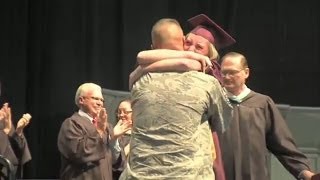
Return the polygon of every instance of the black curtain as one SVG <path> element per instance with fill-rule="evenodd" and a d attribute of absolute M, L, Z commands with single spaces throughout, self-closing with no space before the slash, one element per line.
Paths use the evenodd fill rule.
<path fill-rule="evenodd" d="M 150 47 L 150 30 L 155 21 L 164 17 L 177 18 L 187 33 L 186 20 L 194 15 L 205 13 L 217 22 L 237 40 L 237 44 L 221 51 L 221 55 L 229 51 L 237 51 L 243 53 L 248 59 L 251 69 L 251 76 L 248 83 L 249 87 L 259 92 L 269 95 L 278 103 L 303 106 L 320 106 L 320 86 L 317 79 L 320 75 L 319 40 L 319 33 L 320 16 L 316 0 L 307 0 L 303 2 L 284 0 L 257 1 L 253 0 L 240 1 L 236 0 L 206 0 L 180 1 L 164 0 L 152 1 L 148 0 L 132 1 L 110 0 L 11 0 L 2 2 L 0 8 L 0 20 L 1 24 L 0 37 L 0 75 L 2 87 L 1 104 L 8 101 L 11 105 L 15 121 L 25 112 L 30 112 L 33 116 L 31 124 L 25 131 L 32 152 L 33 160 L 26 165 L 25 172 L 25 178 L 57 178 L 60 166 L 59 154 L 57 150 L 57 135 L 61 124 L 64 119 L 72 114 L 75 109 L 74 96 L 77 87 L 84 82 L 95 82 L 105 88 L 117 90 L 128 90 L 128 75 L 133 69 L 137 52 Z"/>

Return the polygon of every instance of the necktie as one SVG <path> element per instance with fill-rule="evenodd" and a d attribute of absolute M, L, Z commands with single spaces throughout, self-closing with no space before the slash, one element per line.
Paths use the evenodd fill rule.
<path fill-rule="evenodd" d="M 93 118 L 92 122 L 95 127 L 97 127 L 97 118 Z"/>

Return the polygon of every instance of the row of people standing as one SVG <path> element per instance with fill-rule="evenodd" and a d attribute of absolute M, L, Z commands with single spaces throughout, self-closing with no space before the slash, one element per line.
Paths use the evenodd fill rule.
<path fill-rule="evenodd" d="M 145 51 L 138 53 L 138 61 L 140 65 L 130 76 L 132 110 L 127 103 L 127 108 L 119 109 L 118 114 L 120 120 L 114 128 L 108 123 L 106 111 L 103 106 L 103 98 L 100 86 L 90 83 L 82 84 L 76 93 L 75 102 L 79 109 L 74 115 L 64 121 L 59 132 L 58 145 L 62 160 L 61 179 L 112 179 L 112 166 L 122 172 L 120 179 L 194 179 L 243 180 L 270 179 L 270 174 L 266 160 L 269 151 L 273 153 L 288 170 L 297 178 L 310 179 L 313 174 L 310 170 L 306 157 L 297 148 L 283 118 L 270 97 L 252 91 L 245 84 L 250 72 L 246 58 L 240 53 L 229 53 L 222 57 L 221 69 L 217 62 L 219 56 L 215 47 L 222 48 L 235 42 L 232 37 L 205 15 L 199 15 L 189 21 L 195 28 L 184 38 L 183 32 L 178 22 L 172 19 L 162 19 L 153 26 L 152 33 L 152 47 L 159 50 Z M 131 123 L 126 122 L 125 117 L 132 116 L 134 121 L 129 144 L 124 135 L 131 127 Z M 152 73 L 148 71 L 168 71 L 161 73 Z M 208 75 L 198 71 L 205 71 Z M 216 132 L 218 132 L 220 144 Z"/>

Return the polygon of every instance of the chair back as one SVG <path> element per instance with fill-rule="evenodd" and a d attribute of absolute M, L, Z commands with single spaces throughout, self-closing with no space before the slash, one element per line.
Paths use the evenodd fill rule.
<path fill-rule="evenodd" d="M 15 180 L 15 176 L 14 167 L 10 161 L 6 158 L 4 156 L 0 155 L 0 171 L 1 169 L 0 175 L 0 179 L 11 180 Z"/>

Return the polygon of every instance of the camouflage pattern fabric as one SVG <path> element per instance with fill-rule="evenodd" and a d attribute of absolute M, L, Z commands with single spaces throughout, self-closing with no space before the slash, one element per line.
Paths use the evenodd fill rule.
<path fill-rule="evenodd" d="M 222 129 L 226 123 L 223 116 L 231 117 L 232 109 L 219 82 L 213 77 L 199 72 L 191 71 L 193 72 L 175 73 L 171 72 L 167 73 L 149 73 L 140 78 L 134 85 L 131 92 L 133 115 L 133 126 L 129 157 L 127 167 L 119 179 L 181 179 L 185 180 L 206 179 L 215 179 L 212 167 L 212 150 L 213 142 L 208 119 L 215 119 Z"/>

